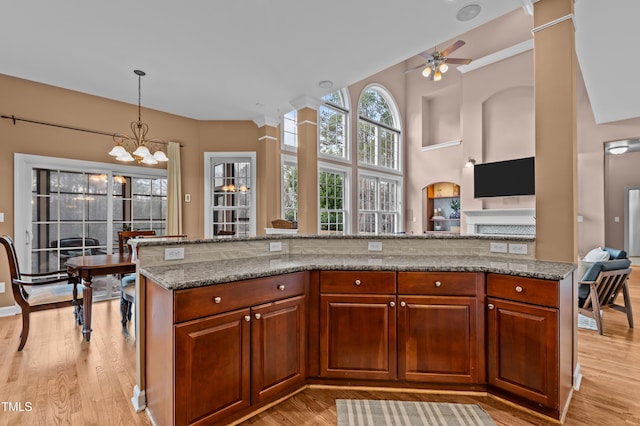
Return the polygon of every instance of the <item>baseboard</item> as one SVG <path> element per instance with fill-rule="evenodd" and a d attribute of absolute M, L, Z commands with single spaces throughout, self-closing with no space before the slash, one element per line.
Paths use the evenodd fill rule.
<path fill-rule="evenodd" d="M 582 379 L 581 368 L 580 363 L 577 363 L 577 364 L 574 371 L 574 390 L 579 391 Z"/>
<path fill-rule="evenodd" d="M 146 408 L 146 396 L 145 391 L 141 391 L 138 385 L 135 385 L 133 389 L 133 395 L 131 398 L 131 402 L 137 414 Z"/>
<path fill-rule="evenodd" d="M 0 317 L 4 317 L 9 316 L 20 314 L 21 310 L 20 312 L 19 306 L 15 305 L 11 305 L 13 306 L 0 307 Z"/>

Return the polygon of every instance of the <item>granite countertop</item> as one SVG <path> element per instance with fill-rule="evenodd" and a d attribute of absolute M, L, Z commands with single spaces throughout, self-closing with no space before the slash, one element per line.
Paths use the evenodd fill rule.
<path fill-rule="evenodd" d="M 501 258 L 486 256 L 396 256 L 374 255 L 360 256 L 330 255 L 280 255 L 278 256 L 264 256 L 252 258 L 155 266 L 140 268 L 139 272 L 169 290 L 176 290 L 290 273 L 309 270 L 333 270 L 400 271 L 487 272 L 541 279 L 560 280 L 566 277 L 576 268 L 575 264 L 534 260 Z"/>

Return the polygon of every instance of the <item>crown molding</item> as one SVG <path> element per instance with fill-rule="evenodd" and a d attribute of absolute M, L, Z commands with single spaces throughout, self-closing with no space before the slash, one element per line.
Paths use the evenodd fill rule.
<path fill-rule="evenodd" d="M 481 58 L 473 60 L 470 64 L 458 66 L 457 70 L 464 74 L 492 64 L 517 55 L 533 49 L 534 47 L 534 43 L 533 38 L 525 41 Z"/>
<path fill-rule="evenodd" d="M 311 108 L 317 111 L 324 102 L 320 99 L 308 96 L 302 96 L 290 101 L 290 104 L 297 110 L 305 108 Z"/>
<path fill-rule="evenodd" d="M 259 128 L 260 128 L 266 125 L 269 126 L 273 127 L 277 127 L 280 123 L 280 119 L 276 117 L 264 115 L 263 116 L 257 117 L 252 120 L 257 126 Z"/>

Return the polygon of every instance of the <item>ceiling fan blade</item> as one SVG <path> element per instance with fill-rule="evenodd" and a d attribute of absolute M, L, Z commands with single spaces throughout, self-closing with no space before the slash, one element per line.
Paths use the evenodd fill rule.
<path fill-rule="evenodd" d="M 447 48 L 442 51 L 441 54 L 442 56 L 446 56 L 466 44 L 463 40 L 459 40 Z"/>
<path fill-rule="evenodd" d="M 423 57 L 428 60 L 429 60 L 433 58 L 433 53 L 435 52 L 428 53 L 424 52 L 420 52 L 422 53 L 417 54 Z"/>
<path fill-rule="evenodd" d="M 404 71 L 404 74 L 407 74 L 418 69 L 426 67 L 426 65 L 424 64 L 420 64 L 420 65 L 413 67 Z"/>
<path fill-rule="evenodd" d="M 470 63 L 472 60 L 473 59 L 454 58 L 445 58 L 445 62 L 449 64 L 461 64 L 465 65 Z"/>

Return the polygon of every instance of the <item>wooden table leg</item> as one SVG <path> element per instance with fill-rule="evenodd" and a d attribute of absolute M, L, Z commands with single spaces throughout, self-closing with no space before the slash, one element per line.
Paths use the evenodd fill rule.
<path fill-rule="evenodd" d="M 92 306 L 92 294 L 91 279 L 90 275 L 88 278 L 82 280 L 83 284 L 83 328 L 82 332 L 85 341 L 89 342 L 90 340 L 92 330 L 91 328 Z"/>

